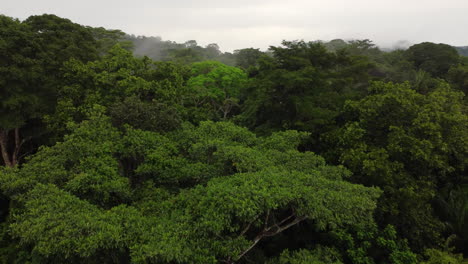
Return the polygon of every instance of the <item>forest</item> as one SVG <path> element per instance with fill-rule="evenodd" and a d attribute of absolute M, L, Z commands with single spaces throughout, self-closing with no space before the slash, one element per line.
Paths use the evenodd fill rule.
<path fill-rule="evenodd" d="M 369 39 L 318 41 L 287 40 L 264 51 L 252 47 L 223 53 L 215 43 L 202 47 L 194 40 L 178 43 L 155 37 L 133 36 L 118 30 L 84 26 L 54 15 L 43 14 L 20 20 L 0 14 L 0 264 L 41 263 L 180 263 L 203 264 L 211 263 L 322 264 L 462 264 L 468 256 L 468 107 L 468 48 L 428 42 L 415 44 L 406 49 L 382 50 Z"/>

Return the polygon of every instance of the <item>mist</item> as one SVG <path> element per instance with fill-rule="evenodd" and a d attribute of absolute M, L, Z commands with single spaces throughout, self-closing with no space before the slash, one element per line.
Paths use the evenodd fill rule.
<path fill-rule="evenodd" d="M 368 0 L 348 1 L 339 0 L 323 1 L 307 1 L 303 0 L 277 1 L 254 0 L 250 1 L 215 1 L 211 0 L 195 1 L 180 0 L 170 1 L 96 1 L 84 0 L 77 3 L 66 1 L 51 0 L 37 1 L 18 0 L 3 2 L 0 12 L 22 19 L 34 14 L 51 13 L 68 18 L 80 24 L 110 28 L 117 28 L 130 34 L 149 36 L 159 36 L 180 43 L 193 39 L 197 40 L 202 47 L 216 42 L 224 52 L 249 47 L 254 47 L 265 50 L 271 45 L 279 45 L 283 39 L 330 40 L 339 38 L 346 39 L 372 39 L 379 47 L 390 48 L 395 46 L 396 41 L 402 39 L 412 43 L 428 42 L 445 43 L 456 46 L 464 46 L 468 44 L 468 35 L 460 33 L 460 29 L 468 27 L 468 18 L 465 12 L 468 8 L 468 2 L 460 0 L 447 0 L 440 7 L 440 1 L 431 0 L 397 1 L 372 1 Z"/>

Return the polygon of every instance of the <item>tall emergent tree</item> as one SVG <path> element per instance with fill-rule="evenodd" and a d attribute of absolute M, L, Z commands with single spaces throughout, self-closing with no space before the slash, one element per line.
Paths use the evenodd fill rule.
<path fill-rule="evenodd" d="M 39 117 L 40 113 L 45 107 L 45 103 L 47 92 L 42 89 L 40 82 L 43 72 L 39 55 L 41 48 L 37 41 L 37 37 L 32 31 L 29 26 L 17 20 L 1 15 L 0 18 L 0 79 L 0 145 L 3 164 L 10 167 L 14 166 L 18 163 L 20 150 L 25 140 L 21 138 L 20 129 L 30 120 Z"/>
<path fill-rule="evenodd" d="M 54 15 L 43 15 L 39 16 L 32 16 L 23 22 L 4 16 L 0 16 L 1 27 L 0 32 L 0 69 L 2 73 L 0 79 L 0 144 L 3 162 L 7 166 L 15 166 L 19 161 L 23 144 L 33 135 L 39 132 L 27 133 L 28 125 L 34 122 L 33 129 L 38 130 L 38 122 L 45 114 L 53 110 L 61 80 L 60 70 L 64 62 L 74 58 L 85 61 L 90 59 L 97 58 L 97 44 L 89 29 L 74 23 L 67 19 L 60 18 Z"/>

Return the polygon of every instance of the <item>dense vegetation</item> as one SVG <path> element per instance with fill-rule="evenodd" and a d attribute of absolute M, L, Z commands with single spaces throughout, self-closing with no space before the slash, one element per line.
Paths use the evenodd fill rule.
<path fill-rule="evenodd" d="M 0 263 L 252 263 L 293 264 L 306 263 L 405 264 L 416 263 L 439 264 L 460 263 L 468 253 L 468 117 L 467 112 L 468 60 L 449 45 L 426 42 L 414 45 L 407 50 L 381 51 L 368 40 L 318 42 L 288 41 L 265 52 L 251 48 L 223 54 L 215 43 L 202 48 L 194 41 L 179 44 L 161 39 L 129 36 L 117 30 L 85 27 L 53 15 L 39 15 L 21 21 L 0 15 L 0 209 Z"/>

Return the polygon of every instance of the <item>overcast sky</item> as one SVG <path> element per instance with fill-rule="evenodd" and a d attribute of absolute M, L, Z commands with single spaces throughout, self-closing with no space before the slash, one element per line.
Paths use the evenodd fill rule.
<path fill-rule="evenodd" d="M 418 43 L 423 41 L 440 42 L 461 46 L 468 45 L 468 0 L 300 0 L 172 0 L 25 0 L 0 0 L 0 13 L 8 16 L 24 19 L 31 15 L 47 13 L 68 18 L 77 23 L 92 26 L 101 26 L 111 29 L 120 29 L 129 34 L 152 36 L 160 36 L 165 40 L 171 40 L 179 42 L 194 39 L 200 44 L 218 43 L 222 51 L 231 51 L 235 49 L 251 47 L 265 49 L 270 45 L 278 45 L 282 39 L 329 40 L 337 38 L 350 39 L 370 39 L 380 46 L 390 47 L 399 41 L 405 40 L 411 43 Z"/>

